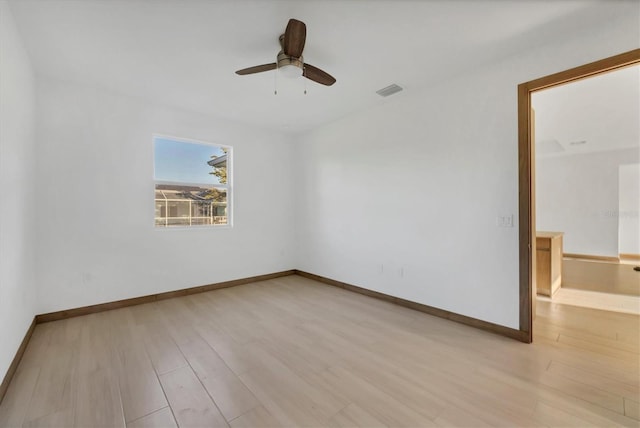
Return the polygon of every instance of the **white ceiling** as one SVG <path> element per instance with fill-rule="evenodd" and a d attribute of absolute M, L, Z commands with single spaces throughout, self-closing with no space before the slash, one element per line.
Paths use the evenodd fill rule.
<path fill-rule="evenodd" d="M 430 85 L 440 79 L 541 43 L 549 42 L 606 21 L 625 7 L 631 13 L 637 9 L 637 2 L 592 1 L 500 0 L 414 1 L 404 0 L 245 1 L 147 0 L 110 1 L 100 0 L 15 0 L 10 3 L 20 31 L 38 74 L 80 83 L 94 85 L 168 105 L 292 133 L 308 130 L 383 101 L 375 91 L 394 82 L 406 88 L 396 98 Z M 274 96 L 274 72 L 245 76 L 235 75 L 234 70 L 273 61 L 279 49 L 278 38 L 292 16 L 307 23 L 306 61 L 325 70 L 338 79 L 331 88 L 308 81 L 308 95 L 303 94 L 305 79 L 278 79 L 278 95 Z"/>
<path fill-rule="evenodd" d="M 636 65 L 537 92 L 532 95 L 532 106 L 535 111 L 536 154 L 541 157 L 614 150 L 640 146 L 640 66 Z M 585 144 L 574 144 L 583 140 Z"/>

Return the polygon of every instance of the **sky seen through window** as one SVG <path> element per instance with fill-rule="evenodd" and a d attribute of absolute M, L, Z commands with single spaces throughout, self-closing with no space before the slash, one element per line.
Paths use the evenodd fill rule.
<path fill-rule="evenodd" d="M 154 174 L 155 180 L 177 182 L 211 184 L 220 184 L 219 178 L 209 173 L 214 169 L 207 163 L 213 155 L 218 156 L 224 155 L 222 148 L 214 145 L 193 143 L 173 140 L 165 137 L 154 137 Z"/>

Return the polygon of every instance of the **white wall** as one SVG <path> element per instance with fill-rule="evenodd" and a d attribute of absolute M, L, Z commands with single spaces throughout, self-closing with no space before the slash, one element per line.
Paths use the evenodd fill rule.
<path fill-rule="evenodd" d="M 59 310 L 280 271 L 294 268 L 292 254 L 293 238 L 291 157 L 290 142 L 281 135 L 196 114 L 148 104 L 140 100 L 86 87 L 38 78 L 38 200 L 39 214 L 38 229 L 39 313 Z M 154 133 L 232 145 L 234 150 L 234 227 L 225 229 L 205 228 L 170 230 L 153 228 L 154 198 L 152 137 Z"/>
<path fill-rule="evenodd" d="M 571 34 L 549 46 L 543 46 L 487 67 L 470 64 L 468 69 L 451 71 L 455 77 L 417 93 L 411 88 L 378 106 L 304 135 L 296 148 L 298 217 L 298 236 L 297 265 L 300 269 L 363 287 L 513 328 L 519 328 L 518 235 L 517 84 L 639 47 L 636 16 L 611 19 L 609 27 Z M 515 218 L 515 228 L 498 228 L 496 218 L 511 215 Z"/>
<path fill-rule="evenodd" d="M 624 164 L 640 161 L 640 148 L 540 158 L 536 159 L 536 229 L 543 231 L 561 231 L 565 233 L 563 240 L 564 252 L 569 253 L 613 257 L 618 257 L 619 249 L 619 167 Z"/>
<path fill-rule="evenodd" d="M 619 166 L 619 208 L 618 212 L 619 218 L 619 252 L 622 254 L 640 254 L 640 162 L 633 164 L 627 164 Z"/>
<path fill-rule="evenodd" d="M 3 200 L 2 229 L 2 277 L 0 309 L 2 339 L 6 339 L 0 367 L 12 356 L 34 312 L 47 312 L 294 268 L 301 269 L 511 327 L 518 327 L 518 228 L 496 228 L 496 216 L 517 215 L 517 160 L 516 87 L 518 83 L 638 47 L 637 19 L 612 19 L 608 28 L 577 34 L 551 46 L 541 47 L 489 67 L 475 67 L 451 73 L 460 75 L 413 94 L 411 89 L 373 108 L 302 136 L 299 146 L 278 134 L 148 103 L 102 90 L 41 78 L 37 85 L 38 151 L 33 151 L 32 73 L 4 2 L 2 6 L 2 160 L 1 185 L 11 190 Z M 233 145 L 235 157 L 235 219 L 233 229 L 156 230 L 153 226 L 152 132 Z M 38 271 L 38 308 L 32 307 L 34 271 Z"/>
<path fill-rule="evenodd" d="M 0 1 L 0 188 L 2 192 L 0 203 L 0 379 L 3 378 L 36 312 L 35 277 L 35 173 L 35 103 L 33 71 L 21 41 L 8 5 L 5 1 Z"/>

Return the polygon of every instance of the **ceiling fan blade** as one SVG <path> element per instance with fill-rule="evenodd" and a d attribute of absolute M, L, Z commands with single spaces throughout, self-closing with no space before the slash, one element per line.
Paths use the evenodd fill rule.
<path fill-rule="evenodd" d="M 336 81 L 336 79 L 327 73 L 320 69 L 316 67 L 306 63 L 305 62 L 303 72 L 303 76 L 318 83 L 328 86 L 333 85 Z"/>
<path fill-rule="evenodd" d="M 265 64 L 251 67 L 243 69 L 236 71 L 236 74 L 240 75 L 244 75 L 258 73 L 273 70 L 277 68 L 277 64 L 275 63 L 268 63 L 270 64 Z"/>
<path fill-rule="evenodd" d="M 286 55 L 298 58 L 302 56 L 306 38 L 306 25 L 301 21 L 294 19 L 290 19 L 287 25 L 284 35 L 283 50 Z"/>

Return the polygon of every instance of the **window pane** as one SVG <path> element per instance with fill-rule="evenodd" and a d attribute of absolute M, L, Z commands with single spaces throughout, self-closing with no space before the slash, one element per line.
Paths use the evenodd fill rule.
<path fill-rule="evenodd" d="M 156 184 L 155 188 L 156 226 L 160 227 L 171 226 L 220 225 L 228 225 L 227 214 L 227 189 L 222 188 L 179 185 Z"/>
<path fill-rule="evenodd" d="M 227 153 L 228 149 L 224 147 L 206 144 L 190 143 L 182 141 L 177 141 L 166 138 L 156 137 L 154 141 L 154 171 L 155 179 L 161 181 L 214 184 L 227 184 Z"/>
<path fill-rule="evenodd" d="M 155 193 L 155 223 L 157 227 L 207 225 L 224 225 L 229 224 L 227 217 L 227 203 L 231 180 L 227 176 L 231 153 L 229 147 L 166 137 L 154 137 L 154 174 L 156 182 Z"/>

